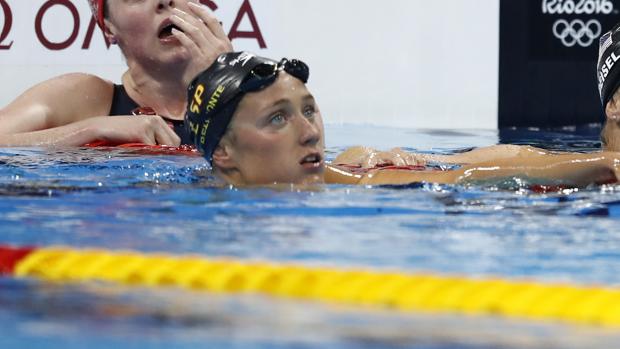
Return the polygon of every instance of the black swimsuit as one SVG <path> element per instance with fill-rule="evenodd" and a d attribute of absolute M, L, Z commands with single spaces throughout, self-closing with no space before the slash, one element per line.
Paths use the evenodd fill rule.
<path fill-rule="evenodd" d="M 127 93 L 123 85 L 116 85 L 115 83 L 114 87 L 112 104 L 109 116 L 132 115 L 135 110 L 141 108 Z M 191 141 L 186 133 L 183 121 L 170 119 L 162 116 L 165 121 L 171 125 L 174 131 L 181 139 L 181 144 L 191 144 Z"/>

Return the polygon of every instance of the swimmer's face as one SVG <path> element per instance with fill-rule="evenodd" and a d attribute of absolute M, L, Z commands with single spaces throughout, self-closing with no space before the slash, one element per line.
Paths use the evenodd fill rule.
<path fill-rule="evenodd" d="M 602 130 L 601 137 L 603 145 L 603 150 L 616 152 L 620 151 L 620 88 L 614 94 L 606 106 L 605 111 L 607 118 L 606 122 Z"/>
<path fill-rule="evenodd" d="M 321 114 L 314 98 L 302 81 L 282 71 L 274 83 L 262 91 L 247 94 L 240 103 L 231 122 L 229 131 L 221 142 L 213 157 L 213 165 L 229 182 L 242 185 L 254 185 L 280 183 L 294 183 L 301 184 L 322 182 L 324 167 L 324 129 Z"/>
<path fill-rule="evenodd" d="M 177 39 L 172 36 L 170 30 L 170 18 L 173 14 L 173 9 L 177 8 L 191 14 L 188 3 L 193 0 L 162 1 L 158 0 L 107 0 L 108 15 L 105 21 L 109 39 L 113 38 L 119 45 L 128 59 L 134 58 L 146 62 L 151 61 L 155 63 L 159 62 L 174 61 L 182 59 L 185 50 Z"/>

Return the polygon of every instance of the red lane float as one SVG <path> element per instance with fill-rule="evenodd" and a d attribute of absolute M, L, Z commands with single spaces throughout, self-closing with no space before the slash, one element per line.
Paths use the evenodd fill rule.
<path fill-rule="evenodd" d="M 85 145 L 85 147 L 91 148 L 108 149 L 112 148 L 115 149 L 131 149 L 133 153 L 144 155 L 177 155 L 200 156 L 200 154 L 194 146 L 186 145 L 176 146 L 154 145 L 149 145 L 141 143 L 129 143 L 117 145 L 118 144 L 113 144 L 103 141 L 96 141 Z"/>
<path fill-rule="evenodd" d="M 27 248 L 18 248 L 0 245 L 0 275 L 9 275 L 13 274 L 15 266 L 22 260 L 32 253 L 36 248 L 25 247 Z"/>

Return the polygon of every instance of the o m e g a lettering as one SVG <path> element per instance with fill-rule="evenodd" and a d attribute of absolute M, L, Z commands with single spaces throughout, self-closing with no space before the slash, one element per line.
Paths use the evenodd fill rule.
<path fill-rule="evenodd" d="M 67 48 L 73 44 L 78 35 L 80 24 L 80 19 L 78 11 L 74 4 L 69 0 L 48 0 L 40 9 L 37 14 L 35 22 L 35 29 L 37 37 L 42 44 L 47 48 L 51 50 L 62 50 Z M 52 7 L 57 5 L 61 5 L 66 7 L 71 13 L 74 23 L 73 30 L 68 39 L 59 43 L 54 43 L 48 40 L 45 35 L 42 28 L 42 22 L 46 12 Z"/>
<path fill-rule="evenodd" d="M 7 45 L 3 45 L 2 42 L 6 39 L 10 32 L 12 28 L 12 24 L 13 18 L 11 8 L 5 0 L 0 0 L 0 8 L 2 9 L 4 16 L 4 24 L 0 33 L 0 50 L 6 50 L 10 49 L 14 42 L 12 41 Z"/>
<path fill-rule="evenodd" d="M 37 39 L 45 48 L 55 51 L 67 49 L 74 44 L 80 32 L 81 24 L 79 13 L 75 4 L 85 0 L 46 0 L 37 12 L 34 22 L 34 27 Z M 237 12 L 237 15 L 231 27 L 228 35 L 231 40 L 242 38 L 247 39 L 254 39 L 260 48 L 267 48 L 267 46 L 253 9 L 250 0 L 244 0 Z M 51 42 L 46 34 L 46 29 L 43 25 L 43 20 L 49 9 L 57 5 L 62 6 L 68 9 L 73 19 L 73 27 L 66 40 L 58 42 Z M 14 42 L 12 41 L 5 43 L 12 30 L 13 22 L 13 15 L 11 6 L 7 0 L 0 0 L 0 9 L 4 18 L 4 23 L 0 25 L 0 50 L 10 50 Z M 82 43 L 81 48 L 85 50 L 90 49 L 91 44 L 95 30 L 101 32 L 92 16 L 88 16 L 89 19 L 85 37 Z M 214 0 L 200 0 L 200 2 L 208 7 L 213 11 L 217 10 L 218 6 Z M 240 30 L 241 23 L 247 18 L 252 28 L 247 31 Z M 106 47 L 110 47 L 109 43 L 106 42 Z M 26 26 L 20 25 L 20 30 Z"/>

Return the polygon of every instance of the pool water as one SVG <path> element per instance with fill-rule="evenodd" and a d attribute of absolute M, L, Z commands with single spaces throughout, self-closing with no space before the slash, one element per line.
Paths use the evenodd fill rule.
<path fill-rule="evenodd" d="M 343 267 L 365 267 L 472 277 L 492 276 L 578 284 L 620 286 L 620 277 L 615 268 L 620 260 L 620 186 L 595 186 L 581 190 L 542 194 L 533 192 L 519 179 L 508 179 L 483 185 L 458 186 L 423 184 L 395 187 L 323 186 L 304 191 L 292 185 L 275 189 L 243 189 L 215 186 L 202 157 L 181 155 L 153 155 L 130 149 L 28 149 L 0 149 L 0 243 L 39 246 L 60 245 L 200 255 Z M 103 284 L 63 285 L 0 277 L 0 348 L 71 348 L 218 347 L 245 348 L 550 348 L 612 347 L 620 338 L 614 331 L 557 324 L 468 317 L 394 313 L 278 300 L 265 297 L 200 294 L 172 289 L 142 289 Z M 327 126 L 328 158 L 347 147 L 361 144 L 386 149 L 398 146 L 414 151 L 446 153 L 503 142 L 537 145 L 556 150 L 591 151 L 599 148 L 597 127 L 553 130 L 429 131 L 342 125 Z"/>

